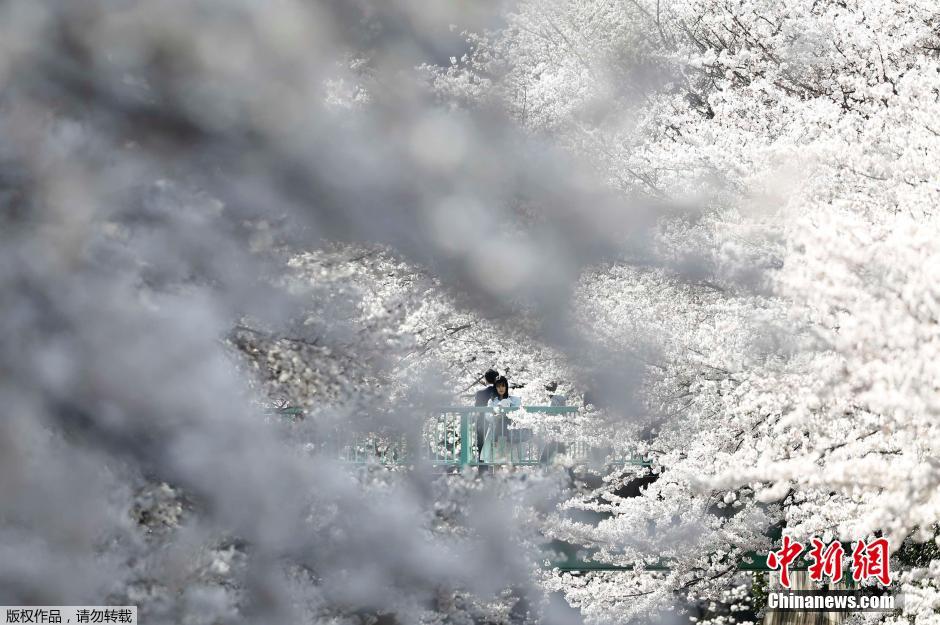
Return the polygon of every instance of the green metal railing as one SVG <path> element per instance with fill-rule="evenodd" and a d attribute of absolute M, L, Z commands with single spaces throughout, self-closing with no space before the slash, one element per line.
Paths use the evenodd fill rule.
<path fill-rule="evenodd" d="M 577 413 L 578 408 L 569 406 L 527 406 L 512 410 L 496 410 L 490 407 L 451 406 L 438 409 L 424 421 L 416 443 L 400 432 L 337 432 L 322 443 L 329 453 L 336 453 L 341 461 L 356 464 L 376 464 L 388 466 L 408 465 L 418 460 L 426 460 L 436 466 L 462 469 L 471 467 L 530 466 L 549 464 L 562 454 L 575 462 L 602 465 L 630 464 L 649 465 L 643 459 L 617 457 L 608 449 L 593 447 L 582 442 L 551 440 L 537 434 L 530 429 L 515 426 L 511 417 L 519 412 L 561 415 Z M 277 412 L 295 418 L 303 414 L 301 409 L 285 408 Z M 417 445 L 417 453 L 412 452 Z"/>
<path fill-rule="evenodd" d="M 659 571 L 668 572 L 672 568 L 670 560 L 662 559 L 654 563 L 633 565 L 617 565 L 609 563 L 595 561 L 589 558 L 579 558 L 570 552 L 563 558 L 551 560 L 550 567 L 569 572 L 608 571 L 612 572 L 621 571 Z M 738 560 L 732 563 L 736 571 L 763 572 L 775 570 L 768 566 L 768 552 L 763 552 L 748 551 L 741 554 Z M 811 566 L 808 554 L 804 552 L 794 562 L 789 565 L 789 570 L 800 571 L 805 571 Z M 842 542 L 843 548 L 847 554 L 852 552 L 852 544 L 848 542 Z M 850 582 L 851 577 L 847 569 L 843 576 L 843 581 L 847 575 Z"/>
<path fill-rule="evenodd" d="M 530 466 L 546 464 L 563 454 L 575 462 L 597 465 L 626 465 L 649 466 L 650 462 L 638 457 L 618 457 L 609 449 L 593 447 L 582 442 L 561 442 L 537 436 L 530 430 L 514 427 L 512 416 L 515 411 L 496 412 L 492 407 L 453 406 L 440 408 L 424 422 L 418 441 L 419 453 L 436 466 L 462 469 L 471 467 Z M 406 466 L 417 460 L 406 435 L 394 432 L 370 432 L 364 433 L 342 432 L 323 442 L 325 448 L 336 454 L 341 461 L 353 464 L 377 464 L 387 466 Z M 579 557 L 572 550 L 558 558 L 555 550 L 556 555 L 547 557 L 546 566 L 569 572 L 670 571 L 673 565 L 669 559 L 633 565 L 618 565 L 593 560 L 590 554 Z M 772 570 L 767 564 L 768 554 L 749 551 L 742 554 L 733 566 L 736 571 L 764 572 Z M 525 406 L 518 409 L 528 413 L 563 415 L 576 413 L 579 408 L 568 406 Z M 302 418 L 304 411 L 299 408 L 281 408 L 276 413 L 294 418 Z M 790 570 L 806 570 L 809 565 L 805 553 L 790 566 Z M 490 435 L 479 441 L 479 430 Z M 848 554 L 852 547 L 848 542 L 842 545 Z"/>

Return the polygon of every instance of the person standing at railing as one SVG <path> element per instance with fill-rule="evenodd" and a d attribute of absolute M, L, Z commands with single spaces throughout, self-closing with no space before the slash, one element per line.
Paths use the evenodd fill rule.
<path fill-rule="evenodd" d="M 489 400 L 487 405 L 491 407 L 512 408 L 516 408 L 521 407 L 521 399 L 517 396 L 509 395 L 509 380 L 504 376 L 498 376 L 494 381 L 493 386 L 495 390 L 494 396 Z"/>
<path fill-rule="evenodd" d="M 544 386 L 546 391 L 548 391 L 549 405 L 553 407 L 566 406 L 567 404 L 567 396 L 561 394 L 557 394 L 556 392 L 558 388 L 558 382 L 552 381 Z"/>
<path fill-rule="evenodd" d="M 510 438 L 510 431 L 508 427 L 512 425 L 511 419 L 503 414 L 503 411 L 514 410 L 521 407 L 521 398 L 509 394 L 509 380 L 504 376 L 499 376 L 493 383 L 497 394 L 489 400 L 488 405 L 496 410 L 490 417 L 488 426 L 484 439 L 484 445 L 481 460 L 485 462 L 492 462 L 494 457 L 493 446 L 500 447 L 508 443 Z M 510 451 L 510 460 L 513 455 Z"/>
<path fill-rule="evenodd" d="M 497 371 L 493 369 L 489 369 L 484 373 L 483 378 L 488 386 L 475 394 L 475 407 L 484 407 L 488 406 L 491 399 L 497 396 L 497 392 L 494 385 L 499 375 Z M 486 416 L 483 411 L 475 414 L 475 427 L 476 431 L 475 446 L 476 455 L 478 459 L 482 460 L 482 451 L 485 434 Z"/>

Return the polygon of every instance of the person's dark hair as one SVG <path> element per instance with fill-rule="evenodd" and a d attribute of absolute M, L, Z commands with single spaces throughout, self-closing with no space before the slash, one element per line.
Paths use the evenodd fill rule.
<path fill-rule="evenodd" d="M 487 384 L 490 385 L 494 384 L 499 375 L 497 371 L 493 369 L 489 369 L 484 373 L 483 377 Z"/>
<path fill-rule="evenodd" d="M 504 376 L 500 376 L 495 379 L 493 383 L 494 387 L 504 383 L 506 387 L 506 397 L 510 396 L 509 395 L 509 383 L 508 379 Z M 505 397 L 501 397 L 498 393 L 499 393 L 497 388 L 497 396 L 501 399 L 505 399 Z"/>

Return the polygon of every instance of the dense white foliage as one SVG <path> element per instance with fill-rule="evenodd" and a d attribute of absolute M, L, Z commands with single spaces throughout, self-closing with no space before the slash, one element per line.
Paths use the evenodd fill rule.
<path fill-rule="evenodd" d="M 933 540 L 938 518 L 938 262 L 936 206 L 939 199 L 940 115 L 936 4 L 885 1 L 811 2 L 637 0 L 628 2 L 517 2 L 502 30 L 472 39 L 475 53 L 435 74 L 435 84 L 444 96 L 464 105 L 502 105 L 530 130 L 587 157 L 619 190 L 707 208 L 697 219 L 665 216 L 660 245 L 675 255 L 680 273 L 605 267 L 584 276 L 581 305 L 591 332 L 640 348 L 653 327 L 661 350 L 649 360 L 648 400 L 663 422 L 647 447 L 664 472 L 639 498 L 570 504 L 614 513 L 595 527 L 561 521 L 552 531 L 574 542 L 595 545 L 605 560 L 631 562 L 650 552 L 674 555 L 683 563 L 672 588 L 714 575 L 706 559 L 735 546 L 767 547 L 769 520 L 785 518 L 788 533 L 803 539 L 815 534 L 854 540 L 882 530 L 896 549 L 905 537 Z M 569 590 L 579 603 L 606 603 L 624 616 L 644 612 L 644 604 L 617 599 L 624 586 L 597 579 L 593 592 Z M 689 282 L 680 260 L 695 249 L 706 250 L 714 279 Z M 653 524 L 657 540 L 642 545 Z"/>

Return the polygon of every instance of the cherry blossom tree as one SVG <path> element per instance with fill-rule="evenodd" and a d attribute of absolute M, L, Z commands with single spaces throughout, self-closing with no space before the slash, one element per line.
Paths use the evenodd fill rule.
<path fill-rule="evenodd" d="M 601 560 L 634 563 L 649 553 L 668 553 L 677 562 L 668 585 L 674 589 L 701 588 L 730 576 L 740 545 L 766 548 L 768 527 L 780 520 L 795 537 L 860 538 L 884 531 L 897 549 L 903 539 L 930 540 L 936 536 L 933 430 L 935 396 L 933 283 L 937 148 L 937 8 L 917 2 L 636 2 L 517 3 L 501 30 L 469 37 L 475 52 L 431 74 L 441 96 L 463 106 L 503 106 L 531 131 L 586 157 L 615 189 L 705 208 L 691 217 L 665 211 L 658 245 L 673 262 L 650 271 L 626 253 L 621 266 L 611 264 L 583 277 L 587 318 L 600 321 L 590 332 L 634 345 L 643 325 L 659 328 L 657 357 L 645 356 L 649 372 L 645 398 L 659 425 L 643 447 L 661 466 L 661 476 L 639 496 L 626 501 L 612 494 L 629 476 L 610 480 L 608 489 L 568 503 L 610 515 L 596 526 L 558 519 L 557 535 L 595 548 Z M 623 600 L 625 586 L 600 576 L 570 593 L 583 606 L 595 600 L 626 615 L 641 613 L 650 605 Z M 652 522 L 674 549 L 642 544 Z M 923 569 L 912 577 L 926 583 L 930 575 Z"/>

